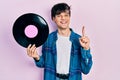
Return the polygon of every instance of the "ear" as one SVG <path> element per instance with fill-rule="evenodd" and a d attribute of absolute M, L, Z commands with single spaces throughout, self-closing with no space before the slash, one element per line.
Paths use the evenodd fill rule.
<path fill-rule="evenodd" d="M 52 20 L 55 21 L 55 17 L 52 17 Z"/>
<path fill-rule="evenodd" d="M 52 19 L 55 23 L 56 21 L 55 17 L 54 16 Z"/>

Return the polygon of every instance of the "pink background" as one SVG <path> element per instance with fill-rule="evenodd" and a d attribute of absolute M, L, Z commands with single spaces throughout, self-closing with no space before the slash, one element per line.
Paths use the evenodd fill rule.
<path fill-rule="evenodd" d="M 73 30 L 78 33 L 81 34 L 81 29 L 83 25 L 85 26 L 86 34 L 86 35 L 90 37 L 91 43 L 91 50 L 93 57 L 93 62 L 94 62 L 90 73 L 86 76 L 87 75 L 83 75 L 83 80 L 119 80 L 120 78 L 119 72 L 120 70 L 120 35 L 119 37 L 120 31 L 120 0 L 1 0 L 0 3 L 0 80 L 43 80 L 43 69 L 36 67 L 32 58 L 28 57 L 26 53 L 26 49 L 20 46 L 14 39 L 12 34 L 12 30 L 13 24 L 17 18 L 21 15 L 25 13 L 30 13 L 30 12 L 38 14 L 45 18 L 45 19 L 48 23 L 49 24 L 50 32 L 56 29 L 55 24 L 52 22 L 50 14 L 51 7 L 55 4 L 59 2 L 66 2 L 70 5 L 72 10 L 71 23 L 70 25 Z M 40 52 L 41 47 L 39 47 L 38 50 Z"/>

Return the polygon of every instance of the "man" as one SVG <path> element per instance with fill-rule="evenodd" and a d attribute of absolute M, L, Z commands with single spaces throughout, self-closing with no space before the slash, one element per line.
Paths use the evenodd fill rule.
<path fill-rule="evenodd" d="M 65 3 L 58 3 L 52 7 L 51 14 L 52 19 L 56 24 L 58 29 L 50 34 L 49 35 L 47 40 L 42 46 L 42 54 L 40 57 L 38 54 L 35 45 L 29 45 L 27 49 L 27 53 L 30 57 L 34 58 L 35 62 L 38 67 L 44 67 L 44 80 L 82 80 L 82 73 L 87 74 L 88 74 L 91 68 L 92 64 L 92 57 L 90 53 L 90 45 L 89 47 L 90 42 L 89 38 L 86 36 L 85 35 L 85 30 L 83 26 L 82 31 L 82 36 L 79 35 L 72 30 L 69 26 L 70 22 L 70 18 L 71 14 L 70 7 Z"/>

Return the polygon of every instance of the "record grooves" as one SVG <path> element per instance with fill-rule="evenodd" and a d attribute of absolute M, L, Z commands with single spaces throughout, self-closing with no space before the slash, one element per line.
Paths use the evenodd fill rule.
<path fill-rule="evenodd" d="M 44 18 L 37 14 L 32 13 L 29 13 L 25 14 L 19 17 L 15 22 L 13 26 L 13 35 L 18 44 L 19 44 L 24 47 L 27 48 L 29 44 L 35 44 L 37 48 L 38 47 L 41 46 L 47 39 L 49 32 L 48 24 L 47 23 Z M 29 26 L 36 27 L 37 31 L 38 31 L 36 35 L 33 37 L 28 37 L 25 32 L 26 27 L 28 27 Z M 31 32 L 31 34 L 33 33 L 35 32 Z M 30 31 L 29 32 L 30 34 Z"/>

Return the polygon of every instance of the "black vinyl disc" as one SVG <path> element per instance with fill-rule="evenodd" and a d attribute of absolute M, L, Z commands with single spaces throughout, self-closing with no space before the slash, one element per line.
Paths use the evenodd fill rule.
<path fill-rule="evenodd" d="M 38 47 L 41 46 L 47 39 L 49 32 L 48 24 L 47 23 L 44 18 L 37 14 L 31 13 L 26 13 L 28 14 L 24 14 L 18 18 L 15 22 L 13 26 L 13 35 L 17 43 L 26 48 L 27 48 L 29 44 L 35 44 L 37 48 Z M 31 35 L 32 33 L 32 37 Z"/>

